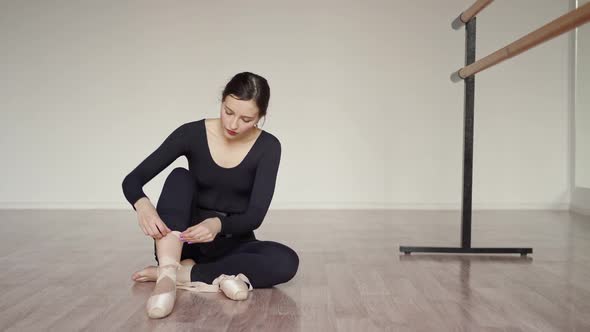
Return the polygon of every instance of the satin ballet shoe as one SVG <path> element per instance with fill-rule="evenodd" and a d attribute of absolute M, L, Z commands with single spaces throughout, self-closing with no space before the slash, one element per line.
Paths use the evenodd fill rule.
<path fill-rule="evenodd" d="M 237 301 L 242 300 L 246 300 L 248 297 L 249 291 L 253 289 L 247 277 L 242 274 L 238 274 L 238 276 L 232 276 L 222 275 L 218 277 L 219 281 L 219 286 L 222 292 L 229 298 Z"/>
<path fill-rule="evenodd" d="M 165 317 L 171 313 L 175 303 L 176 295 L 177 272 L 181 266 L 177 261 L 158 267 L 158 276 L 154 290 L 151 295 L 146 304 L 147 315 L 151 318 L 161 318 Z"/>
<path fill-rule="evenodd" d="M 177 284 L 177 288 L 187 290 L 194 292 L 223 292 L 225 296 L 230 299 L 238 301 L 241 300 L 247 300 L 249 293 L 253 288 L 249 280 L 245 275 L 240 273 L 237 276 L 233 275 L 227 275 L 223 274 L 216 278 L 210 285 L 203 282 L 186 282 Z"/>

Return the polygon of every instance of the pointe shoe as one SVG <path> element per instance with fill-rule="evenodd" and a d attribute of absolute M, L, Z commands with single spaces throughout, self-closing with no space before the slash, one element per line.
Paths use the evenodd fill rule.
<path fill-rule="evenodd" d="M 176 295 L 176 274 L 181 265 L 177 262 L 176 262 L 158 267 L 158 276 L 154 290 L 146 304 L 147 315 L 151 318 L 161 318 L 165 317 L 171 313 L 175 303 Z"/>
<path fill-rule="evenodd" d="M 245 275 L 240 273 L 237 276 L 233 275 L 228 275 L 222 274 L 211 283 L 213 284 L 207 284 L 199 281 L 191 282 L 178 283 L 176 288 L 187 290 L 194 292 L 223 292 L 226 297 L 233 300 L 246 300 L 248 296 L 249 292 L 253 290 L 253 288 L 249 280 Z"/>
<path fill-rule="evenodd" d="M 215 284 L 218 278 L 219 286 L 222 292 L 229 298 L 237 301 L 242 300 L 246 300 L 248 297 L 249 291 L 253 289 L 247 277 L 241 273 L 236 276 L 232 276 L 222 275 L 216 279 Z"/>

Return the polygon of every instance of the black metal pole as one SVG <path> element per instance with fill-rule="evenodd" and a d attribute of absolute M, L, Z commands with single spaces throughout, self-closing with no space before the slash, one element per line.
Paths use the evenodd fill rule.
<path fill-rule="evenodd" d="M 475 76 L 473 75 L 464 80 L 464 138 L 463 177 L 462 206 L 461 248 L 471 248 L 471 233 L 472 211 L 472 185 L 473 163 L 474 122 L 474 105 L 475 83 Z M 476 39 L 476 19 L 475 17 L 466 23 L 466 31 L 465 40 L 466 44 L 465 63 L 467 66 L 475 61 Z"/>

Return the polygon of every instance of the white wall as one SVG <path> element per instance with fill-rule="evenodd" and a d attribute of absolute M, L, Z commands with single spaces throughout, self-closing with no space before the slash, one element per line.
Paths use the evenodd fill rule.
<path fill-rule="evenodd" d="M 578 28 L 577 37 L 577 45 L 576 54 L 577 58 L 576 69 L 576 115 L 575 113 L 576 123 L 576 186 L 590 189 L 590 94 L 587 92 L 590 91 L 590 23 Z M 579 5 L 588 3 L 590 0 L 579 0 Z"/>
<path fill-rule="evenodd" d="M 250 71 L 266 76 L 272 88 L 269 115 L 263 128 L 281 139 L 284 151 L 272 208 L 460 208 L 462 163 L 463 84 L 450 83 L 449 75 L 464 64 L 464 30 L 452 30 L 449 23 L 474 0 L 424 1 L 210 1 L 180 2 L 142 1 L 53 2 L 37 1 L 0 2 L 0 110 L 0 175 L 0 207 L 131 208 L 122 195 L 121 180 L 180 123 L 219 115 L 219 96 L 226 82 L 237 72 Z M 570 171 L 568 109 L 569 54 L 567 35 L 563 35 L 476 76 L 474 208 L 568 208 Z M 478 59 L 569 11 L 569 0 L 494 1 L 478 18 Z M 179 159 L 144 188 L 155 204 L 168 171 L 187 162 Z"/>
<path fill-rule="evenodd" d="M 575 167 L 574 175 L 575 180 L 571 204 L 572 210 L 586 214 L 590 214 L 590 97 L 588 93 L 590 90 L 590 23 L 577 28 L 576 41 L 576 50 L 575 54 L 576 60 L 575 89 Z M 578 0 L 578 6 L 589 3 L 590 0 Z"/>

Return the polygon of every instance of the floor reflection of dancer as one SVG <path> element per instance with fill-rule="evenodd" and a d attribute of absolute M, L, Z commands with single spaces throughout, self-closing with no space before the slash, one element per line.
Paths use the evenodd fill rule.
<path fill-rule="evenodd" d="M 266 115 L 270 92 L 267 82 L 263 77 L 245 71 L 234 76 L 222 92 L 220 118 L 204 119 L 182 124 L 169 135 L 160 146 L 125 177 L 122 184 L 124 195 L 137 213 L 140 228 L 148 236 L 154 238 L 155 256 L 159 266 L 149 266 L 133 274 L 132 279 L 139 282 L 156 280 L 156 285 L 146 305 L 148 317 L 161 318 L 169 315 L 174 306 L 177 285 L 181 288 L 217 285 L 231 299 L 245 299 L 250 289 L 268 287 L 289 281 L 297 272 L 299 259 L 294 250 L 278 242 L 257 240 L 253 231 L 261 225 L 266 215 L 274 192 L 281 154 L 281 144 L 275 136 L 257 127 L 259 120 Z M 188 168 L 175 168 L 166 179 L 156 208 L 142 190 L 143 186 L 180 156 L 187 157 Z"/>

